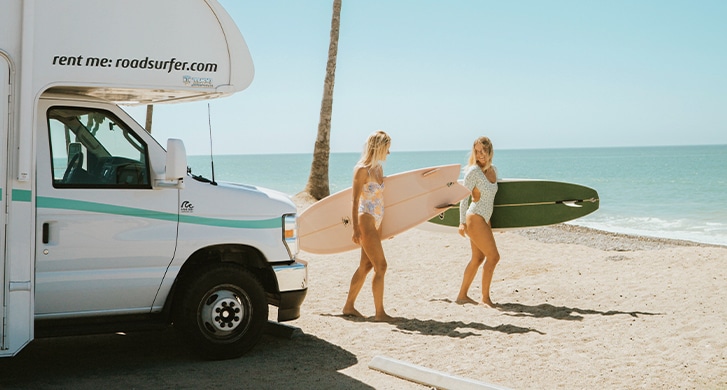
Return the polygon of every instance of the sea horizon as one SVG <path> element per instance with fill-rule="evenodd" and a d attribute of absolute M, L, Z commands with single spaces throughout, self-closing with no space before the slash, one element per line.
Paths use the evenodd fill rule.
<path fill-rule="evenodd" d="M 592 149 L 624 149 L 647 148 L 669 148 L 673 147 L 677 148 L 684 147 L 714 147 L 727 146 L 727 144 L 688 144 L 684 145 L 639 145 L 617 146 L 589 146 L 567 147 L 555 147 L 543 148 L 539 147 L 527 148 L 497 148 L 496 151 L 523 151 L 546 150 L 569 150 Z M 239 156 L 243 155 L 250 156 L 269 156 L 292 155 L 313 155 L 312 149 L 310 152 L 270 153 L 246 153 L 242 154 L 236 153 L 213 153 L 212 157 L 221 156 Z M 397 150 L 391 152 L 393 153 L 418 153 L 447 152 L 469 152 L 468 149 L 434 149 L 430 150 Z M 329 153 L 333 154 L 360 154 L 362 151 L 337 151 Z M 194 158 L 210 158 L 210 154 L 201 153 L 203 154 L 191 154 L 187 157 Z"/>

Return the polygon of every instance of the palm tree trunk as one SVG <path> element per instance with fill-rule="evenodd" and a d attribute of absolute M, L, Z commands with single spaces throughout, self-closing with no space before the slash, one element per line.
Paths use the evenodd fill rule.
<path fill-rule="evenodd" d="M 330 36 L 330 41 L 324 86 L 317 137 L 315 145 L 310 174 L 306 187 L 304 191 L 317 200 L 324 198 L 330 194 L 328 173 L 329 167 L 330 143 L 331 122 L 333 101 L 333 95 L 338 44 L 341 6 L 342 0 L 334 0 Z"/>

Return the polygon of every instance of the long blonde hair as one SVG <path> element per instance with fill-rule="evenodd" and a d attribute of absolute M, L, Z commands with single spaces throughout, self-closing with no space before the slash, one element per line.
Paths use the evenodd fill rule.
<path fill-rule="evenodd" d="M 482 136 L 476 139 L 473 144 L 472 149 L 470 152 L 468 160 L 467 168 L 476 165 L 482 168 L 489 169 L 492 163 L 492 159 L 494 154 L 493 146 L 491 141 L 488 137 Z M 486 166 L 481 166 L 479 162 L 477 161 L 476 156 L 475 148 L 478 144 L 482 145 L 485 152 L 489 155 L 489 159 L 486 164 Z"/>
<path fill-rule="evenodd" d="M 377 130 L 369 135 L 365 145 L 360 159 L 356 165 L 372 168 L 380 165 L 381 161 L 385 160 L 388 150 L 387 146 L 391 143 L 391 138 L 388 134 L 381 130 Z"/>

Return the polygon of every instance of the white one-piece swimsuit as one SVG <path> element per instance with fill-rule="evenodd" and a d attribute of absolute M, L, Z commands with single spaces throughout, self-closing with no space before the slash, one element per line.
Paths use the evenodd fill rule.
<path fill-rule="evenodd" d="M 498 187 L 497 180 L 493 183 L 488 180 L 479 166 L 474 165 L 467 168 L 464 178 L 464 186 L 472 192 L 475 187 L 480 191 L 480 199 L 476 202 L 470 202 L 470 196 L 463 199 L 460 203 L 460 223 L 466 223 L 466 214 L 476 214 L 481 216 L 489 223 L 494 207 L 494 200 Z M 495 173 L 497 178 L 497 171 L 495 167 L 491 166 Z"/>

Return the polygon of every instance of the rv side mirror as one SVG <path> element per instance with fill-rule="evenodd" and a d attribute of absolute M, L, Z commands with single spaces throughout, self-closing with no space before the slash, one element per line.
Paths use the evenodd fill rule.
<path fill-rule="evenodd" d="M 167 150 L 166 161 L 165 180 L 178 180 L 182 179 L 186 176 L 187 168 L 186 150 L 182 140 L 170 138 L 167 142 Z"/>

